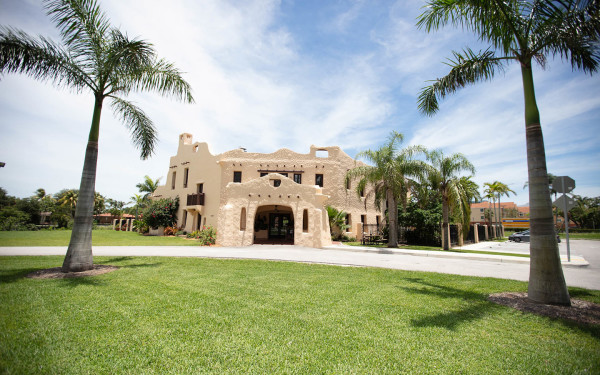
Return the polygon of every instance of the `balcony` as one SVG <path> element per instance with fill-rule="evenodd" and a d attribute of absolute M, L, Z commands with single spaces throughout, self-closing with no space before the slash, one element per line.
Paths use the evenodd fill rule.
<path fill-rule="evenodd" d="M 188 194 L 187 197 L 187 206 L 203 206 L 204 204 L 205 193 L 197 193 L 195 194 Z"/>

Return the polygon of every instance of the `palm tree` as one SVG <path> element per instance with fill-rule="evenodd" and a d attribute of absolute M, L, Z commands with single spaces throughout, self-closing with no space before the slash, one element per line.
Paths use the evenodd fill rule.
<path fill-rule="evenodd" d="M 140 193 L 145 193 L 143 197 L 143 198 L 147 200 L 155 191 L 158 188 L 159 184 L 160 178 L 153 180 L 147 175 L 145 177 L 144 175 L 144 180 L 142 183 L 138 183 L 136 186 L 139 190 Z"/>
<path fill-rule="evenodd" d="M 497 181 L 491 183 L 487 182 L 483 184 L 487 188 L 483 191 L 486 195 L 486 197 L 491 197 L 493 204 L 493 212 L 494 222 L 496 222 L 492 224 L 496 229 L 494 233 L 495 233 L 496 237 L 499 235 L 496 233 L 498 226 L 498 214 L 496 202 L 498 196 L 497 193 L 497 184 L 496 186 Z"/>
<path fill-rule="evenodd" d="M 480 200 L 481 198 L 479 191 L 479 186 L 472 179 L 473 176 L 461 176 L 457 186 L 460 191 L 459 194 L 461 201 L 460 205 L 456 205 L 455 215 L 462 224 L 463 231 L 463 235 L 466 239 L 470 231 L 471 207 L 471 203 Z"/>
<path fill-rule="evenodd" d="M 337 208 L 327 205 L 326 210 L 328 214 L 329 223 L 330 227 L 330 235 L 335 236 L 339 234 L 340 238 L 343 234 L 350 226 L 346 224 L 347 213 L 345 211 L 336 209 Z M 333 233 L 338 232 L 340 233 Z"/>
<path fill-rule="evenodd" d="M 420 153 L 425 153 L 425 149 L 421 146 L 411 146 L 398 151 L 396 146 L 403 141 L 403 135 L 394 131 L 383 146 L 376 150 L 367 150 L 357 153 L 356 158 L 363 158 L 375 165 L 367 165 L 354 168 L 348 172 L 346 178 L 351 180 L 358 179 L 356 186 L 356 192 L 359 197 L 365 192 L 365 200 L 374 197 L 375 204 L 381 211 L 381 203 L 385 200 L 388 213 L 388 222 L 389 226 L 388 247 L 398 247 L 397 223 L 398 217 L 398 198 L 405 208 L 409 187 L 409 177 L 417 177 L 425 171 L 425 163 L 413 157 Z"/>
<path fill-rule="evenodd" d="M 444 239 L 443 246 L 443 250 L 449 250 L 450 246 L 448 239 L 449 221 L 449 215 L 450 209 L 455 207 L 460 212 L 465 212 L 463 206 L 469 203 L 465 196 L 465 192 L 461 183 L 461 176 L 458 175 L 464 171 L 475 174 L 475 168 L 464 155 L 457 153 L 446 157 L 441 150 L 433 150 L 428 155 L 428 159 L 431 163 L 428 173 L 428 179 L 433 189 L 438 191 L 442 198 L 442 235 Z"/>
<path fill-rule="evenodd" d="M 130 203 L 133 203 L 135 208 L 135 220 L 138 220 L 138 214 L 139 208 L 143 208 L 145 205 L 146 201 L 145 197 L 142 196 L 138 194 L 134 194 L 130 199 L 131 199 Z"/>
<path fill-rule="evenodd" d="M 502 232 L 502 220 L 503 214 L 501 204 L 501 198 L 503 194 L 507 197 L 511 194 L 509 193 L 517 194 L 505 184 L 501 182 L 497 181 L 495 181 L 497 197 L 498 197 L 499 215 L 500 224 L 499 229 L 500 227 Z"/>
<path fill-rule="evenodd" d="M 418 26 L 423 27 L 428 31 L 435 30 L 447 24 L 458 25 L 473 32 L 482 40 L 490 43 L 491 48 L 477 53 L 467 48 L 463 53 L 454 52 L 455 61 L 450 61 L 451 73 L 421 90 L 418 105 L 422 112 L 431 115 L 438 111 L 438 100 L 469 84 L 484 80 L 489 80 L 510 61 L 516 61 L 521 67 L 525 108 L 525 122 L 528 164 L 529 197 L 531 212 L 530 275 L 527 297 L 536 302 L 570 305 L 570 300 L 563 274 L 552 219 L 552 206 L 547 186 L 548 180 L 543 138 L 539 111 L 536 103 L 532 67 L 534 60 L 544 67 L 548 57 L 559 55 L 571 62 L 572 67 L 591 74 L 597 71 L 600 60 L 598 52 L 598 43 L 600 36 L 599 1 L 579 0 L 538 0 L 534 1 L 516 0 L 430 0 L 424 13 L 419 17 Z"/>
<path fill-rule="evenodd" d="M 72 218 L 76 216 L 76 208 L 78 201 L 79 196 L 79 192 L 73 188 L 69 190 L 63 191 L 58 200 L 59 204 L 64 207 L 68 208 Z"/>
<path fill-rule="evenodd" d="M 118 29 L 111 26 L 107 17 L 100 9 L 96 0 L 44 0 L 45 9 L 56 25 L 62 38 L 62 45 L 43 37 L 33 37 L 20 30 L 7 27 L 0 28 L 0 73 L 22 73 L 43 81 L 52 81 L 57 87 L 68 87 L 78 92 L 89 90 L 94 96 L 94 106 L 90 131 L 85 156 L 78 201 L 70 243 L 62 268 L 64 272 L 89 270 L 94 267 L 91 244 L 94 197 L 100 121 L 104 100 L 109 97 L 114 114 L 120 118 L 130 130 L 134 145 L 140 149 L 142 159 L 146 159 L 152 154 L 156 140 L 156 131 L 151 121 L 142 110 L 123 98 L 133 91 L 154 91 L 165 96 L 171 95 L 186 102 L 193 102 L 190 86 L 181 76 L 180 72 L 170 63 L 157 57 L 152 45 L 146 41 L 130 38 Z"/>

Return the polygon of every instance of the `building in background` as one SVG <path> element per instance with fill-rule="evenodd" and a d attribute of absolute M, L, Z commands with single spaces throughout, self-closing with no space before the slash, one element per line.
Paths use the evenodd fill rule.
<path fill-rule="evenodd" d="M 178 226 L 189 232 L 208 226 L 214 227 L 217 231 L 217 244 L 224 246 L 246 246 L 257 243 L 282 243 L 313 247 L 321 247 L 331 244 L 328 216 L 325 206 L 329 205 L 347 213 L 348 236 L 360 238 L 364 224 L 383 225 L 383 215 L 375 208 L 373 200 L 357 196 L 351 181 L 345 182 L 346 171 L 364 163 L 355 161 L 337 146 L 323 147 L 310 146 L 310 153 L 300 154 L 287 149 L 282 149 L 268 154 L 247 152 L 242 148 L 215 155 L 211 154 L 207 143 L 194 142 L 191 134 L 185 133 L 180 135 L 178 151 L 170 160 L 166 183 L 155 191 L 153 199 L 179 197 Z"/>

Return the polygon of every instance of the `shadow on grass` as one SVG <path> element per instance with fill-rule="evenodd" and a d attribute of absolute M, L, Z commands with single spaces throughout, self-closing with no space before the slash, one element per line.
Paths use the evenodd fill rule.
<path fill-rule="evenodd" d="M 447 299 L 450 298 L 468 302 L 469 305 L 453 311 L 448 311 L 418 319 L 412 319 L 411 324 L 416 327 L 438 327 L 445 328 L 449 330 L 455 330 L 459 325 L 478 320 L 500 308 L 487 301 L 487 296 L 483 294 L 431 283 L 418 278 L 409 278 L 404 280 L 421 285 L 421 287 L 413 287 L 399 286 L 397 287 L 411 294 L 418 294 Z"/>
<path fill-rule="evenodd" d="M 130 264 L 119 264 L 122 262 L 134 260 L 136 259 L 135 257 L 125 256 L 117 257 L 110 258 L 100 261 L 95 261 L 94 264 L 113 265 L 117 266 L 120 268 L 139 268 L 152 267 L 156 267 L 162 264 L 161 262 L 148 263 Z"/>
<path fill-rule="evenodd" d="M 8 271 L 0 273 L 0 284 L 17 282 L 18 281 L 22 279 L 26 279 L 26 276 L 32 272 L 33 272 L 39 269 L 40 268 L 30 268 L 26 269 L 23 269 Z"/>

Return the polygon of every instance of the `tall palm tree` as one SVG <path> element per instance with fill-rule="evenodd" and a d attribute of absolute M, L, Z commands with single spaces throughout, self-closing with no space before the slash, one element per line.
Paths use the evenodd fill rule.
<path fill-rule="evenodd" d="M 43 0 L 45 9 L 59 30 L 62 40 L 62 45 L 43 37 L 33 37 L 20 30 L 8 27 L 0 27 L 0 73 L 21 73 L 43 81 L 52 81 L 57 87 L 68 87 L 78 92 L 88 90 L 94 95 L 94 106 L 73 229 L 69 246 L 62 268 L 64 272 L 89 270 L 94 267 L 91 244 L 94 197 L 100 121 L 104 100 L 108 98 L 115 115 L 120 118 L 130 130 L 134 145 L 140 149 L 142 158 L 146 159 L 152 154 L 156 140 L 156 131 L 151 121 L 142 110 L 123 98 L 133 91 L 154 91 L 165 96 L 172 96 L 187 102 L 193 102 L 190 86 L 181 76 L 180 72 L 170 63 L 157 57 L 152 45 L 140 39 L 131 39 L 118 29 L 111 26 L 108 19 L 99 7 L 96 0 Z"/>
<path fill-rule="evenodd" d="M 497 204 L 496 204 L 498 196 L 497 191 L 498 187 L 497 185 L 497 181 L 491 183 L 489 182 L 484 183 L 485 188 L 484 192 L 486 195 L 486 197 L 491 197 L 493 204 L 493 211 L 494 223 L 492 224 L 496 228 L 494 234 L 495 232 L 496 237 L 498 237 L 498 232 L 497 234 L 498 226 L 498 215 Z"/>
<path fill-rule="evenodd" d="M 376 206 L 381 210 L 381 203 L 385 201 L 388 214 L 389 233 L 388 238 L 388 247 L 398 247 L 397 223 L 398 219 L 398 198 L 405 207 L 409 186 L 409 178 L 421 175 L 425 169 L 425 163 L 413 158 L 420 153 L 425 154 L 425 149 L 421 146 L 411 146 L 398 151 L 397 147 L 403 140 L 403 135 L 394 131 L 389 137 L 387 142 L 377 150 L 366 150 L 357 154 L 356 158 L 363 158 L 374 165 L 359 166 L 348 171 L 346 178 L 351 180 L 358 179 L 356 186 L 356 193 L 360 196 L 366 191 L 365 200 L 374 197 Z"/>
<path fill-rule="evenodd" d="M 455 214 L 461 222 L 463 230 L 463 234 L 465 238 L 468 236 L 470 230 L 471 208 L 471 203 L 475 202 L 481 199 L 479 191 L 479 186 L 472 179 L 473 176 L 461 176 L 458 182 L 459 196 L 461 200 L 460 205 L 456 206 Z"/>
<path fill-rule="evenodd" d="M 548 181 L 544 145 L 539 111 L 536 102 L 532 66 L 534 60 L 544 67 L 548 57 L 559 56 L 569 61 L 573 67 L 590 74 L 597 71 L 600 61 L 598 50 L 600 32 L 599 1 L 584 0 L 430 0 L 424 13 L 419 17 L 418 26 L 423 27 L 428 31 L 435 30 L 449 23 L 460 26 L 475 33 L 483 41 L 490 42 L 491 48 L 477 53 L 467 48 L 463 53 L 454 52 L 455 61 L 450 61 L 450 73 L 422 90 L 419 97 L 418 106 L 422 112 L 432 115 L 438 110 L 438 100 L 469 84 L 492 79 L 495 73 L 511 61 L 517 62 L 521 68 L 525 108 L 525 120 L 528 166 L 529 194 L 531 213 L 530 273 L 528 291 L 529 298 L 537 302 L 570 305 L 570 300 L 563 274 L 552 219 L 552 207 L 547 186 Z"/>
<path fill-rule="evenodd" d="M 158 187 L 159 186 L 159 182 L 161 178 L 154 180 L 147 175 L 144 176 L 144 180 L 142 183 L 138 183 L 136 186 L 138 189 L 140 193 L 145 193 L 143 197 L 144 199 L 148 199 L 155 191 Z"/>
<path fill-rule="evenodd" d="M 475 173 L 475 168 L 464 155 L 458 153 L 447 156 L 445 156 L 441 150 L 434 150 L 428 153 L 428 159 L 431 164 L 429 168 L 428 177 L 431 187 L 439 192 L 442 198 L 442 235 L 444 239 L 443 246 L 443 250 L 449 250 L 450 246 L 448 239 L 449 221 L 449 215 L 450 209 L 455 208 L 460 212 L 466 212 L 463 208 L 464 204 L 469 204 L 468 200 L 464 197 L 465 192 L 461 183 L 461 173 L 466 172 Z"/>
<path fill-rule="evenodd" d="M 503 215 L 501 203 L 501 198 L 503 195 L 507 197 L 509 197 L 510 193 L 517 194 L 505 184 L 499 181 L 495 181 L 496 187 L 496 191 L 498 199 L 499 211 L 499 216 L 500 224 L 499 228 L 501 228 L 502 233 L 502 219 Z"/>

